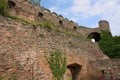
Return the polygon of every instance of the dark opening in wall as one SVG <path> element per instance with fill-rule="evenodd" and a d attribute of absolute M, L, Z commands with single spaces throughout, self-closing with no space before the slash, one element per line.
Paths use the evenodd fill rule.
<path fill-rule="evenodd" d="M 43 13 L 41 12 L 39 12 L 38 15 L 39 17 L 43 17 Z"/>
<path fill-rule="evenodd" d="M 62 25 L 63 23 L 63 21 L 59 20 L 59 25 Z"/>
<path fill-rule="evenodd" d="M 93 32 L 89 34 L 88 37 L 88 38 L 93 39 L 95 39 L 95 42 L 98 42 L 101 38 L 100 37 L 100 33 L 96 32 Z"/>
<path fill-rule="evenodd" d="M 72 76 L 72 80 L 77 80 L 78 77 L 81 70 L 81 68 L 82 66 L 76 63 L 72 64 L 71 64 L 66 67 L 69 69 L 70 69 Z"/>
<path fill-rule="evenodd" d="M 13 1 L 8 0 L 8 7 L 10 8 L 14 8 L 16 5 L 17 4 Z"/>
<path fill-rule="evenodd" d="M 104 78 L 104 80 L 112 80 L 111 71 L 112 70 L 101 70 Z"/>
<path fill-rule="evenodd" d="M 76 30 L 77 28 L 78 27 L 74 26 L 73 29 Z"/>

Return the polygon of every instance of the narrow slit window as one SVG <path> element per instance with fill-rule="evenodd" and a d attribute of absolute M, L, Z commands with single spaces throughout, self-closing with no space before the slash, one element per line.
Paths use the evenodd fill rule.
<path fill-rule="evenodd" d="M 59 25 L 62 25 L 63 23 L 63 21 L 59 20 Z"/>
<path fill-rule="evenodd" d="M 78 27 L 74 26 L 73 29 L 76 30 L 77 28 Z"/>
<path fill-rule="evenodd" d="M 38 15 L 39 17 L 43 17 L 43 13 L 39 12 Z"/>
<path fill-rule="evenodd" d="M 14 8 L 16 5 L 16 3 L 12 1 L 8 1 L 8 7 L 10 8 Z"/>

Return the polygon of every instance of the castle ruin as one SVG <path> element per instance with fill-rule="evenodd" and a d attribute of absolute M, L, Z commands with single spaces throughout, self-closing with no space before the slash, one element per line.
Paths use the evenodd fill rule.
<path fill-rule="evenodd" d="M 112 60 L 101 51 L 99 47 L 97 42 L 100 40 L 100 35 L 102 30 L 106 30 L 110 32 L 109 24 L 107 21 L 103 20 L 99 21 L 98 26 L 97 28 L 88 28 L 84 26 L 80 26 L 72 21 L 60 15 L 58 15 L 54 12 L 52 12 L 47 9 L 42 8 L 36 5 L 33 5 L 29 2 L 25 0 L 9 0 L 7 1 L 9 9 L 7 10 L 11 16 L 16 16 L 21 19 L 23 19 L 27 21 L 39 23 L 40 22 L 48 21 L 49 22 L 55 27 L 68 32 L 73 33 L 76 35 L 80 35 L 83 37 L 79 38 L 63 33 L 61 33 L 51 29 L 49 30 L 43 26 L 36 26 L 36 28 L 32 25 L 24 23 L 21 22 L 10 18 L 4 17 L 0 15 L 0 77 L 7 77 L 9 78 L 11 74 L 13 74 L 17 76 L 19 80 L 52 80 L 52 74 L 48 64 L 45 58 L 46 55 L 49 56 L 50 52 L 59 49 L 64 53 L 66 54 L 67 64 L 67 69 L 65 74 L 64 77 L 65 80 L 113 80 L 119 80 L 120 78 L 120 60 Z M 91 36 L 92 35 L 95 40 L 95 43 L 93 43 L 88 39 L 87 38 Z"/>

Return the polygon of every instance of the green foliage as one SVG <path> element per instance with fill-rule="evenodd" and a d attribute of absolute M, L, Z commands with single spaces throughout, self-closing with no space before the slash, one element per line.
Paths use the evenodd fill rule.
<path fill-rule="evenodd" d="M 36 5 L 36 4 L 40 6 L 40 4 L 41 0 L 27 0 L 33 3 L 32 4 Z"/>
<path fill-rule="evenodd" d="M 5 0 L 0 0 L 0 14 L 6 16 L 7 14 L 7 1 Z"/>
<path fill-rule="evenodd" d="M 120 58 L 120 36 L 118 36 L 112 37 L 110 33 L 106 31 L 102 31 L 101 36 L 101 40 L 99 41 L 99 45 L 102 51 L 111 58 L 118 59 L 116 58 Z"/>
<path fill-rule="evenodd" d="M 42 26 L 50 30 L 51 29 L 55 30 L 55 31 L 63 33 L 67 35 L 68 35 L 79 38 L 86 40 L 86 38 L 85 38 L 81 35 L 75 34 L 71 32 L 66 31 L 53 26 L 51 22 L 50 24 L 50 22 L 45 20 L 45 21 L 41 23 L 39 22 L 40 23 L 32 22 L 31 22 L 27 20 L 20 18 L 19 18 L 16 16 L 14 16 L 8 15 L 8 17 L 22 22 L 26 24 L 34 25 L 33 26 L 35 29 L 37 25 L 38 26 Z"/>
<path fill-rule="evenodd" d="M 51 29 L 52 28 L 52 24 L 49 22 L 48 21 L 44 21 L 43 24 L 43 26 L 49 29 Z"/>
<path fill-rule="evenodd" d="M 17 75 L 13 74 L 10 75 L 5 77 L 0 77 L 0 80 L 18 80 L 17 77 Z"/>
<path fill-rule="evenodd" d="M 50 58 L 46 58 L 52 71 L 53 77 L 54 75 L 55 80 L 63 80 L 63 76 L 66 70 L 66 59 L 64 55 L 62 54 L 60 50 L 55 50 L 57 51 L 51 52 Z"/>
<path fill-rule="evenodd" d="M 72 80 L 72 78 L 68 78 L 67 80 Z"/>
<path fill-rule="evenodd" d="M 18 16 L 13 16 L 9 15 L 8 17 L 12 19 L 13 19 L 23 22 L 23 23 L 33 25 L 34 29 L 36 26 L 42 26 L 44 24 L 40 23 L 37 23 L 31 22 L 21 18 L 16 17 Z"/>
<path fill-rule="evenodd" d="M 43 32 L 42 34 L 40 31 L 39 36 L 42 38 L 45 36 Z"/>

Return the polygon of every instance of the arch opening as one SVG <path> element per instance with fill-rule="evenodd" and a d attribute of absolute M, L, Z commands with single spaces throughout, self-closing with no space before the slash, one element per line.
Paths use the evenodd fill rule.
<path fill-rule="evenodd" d="M 78 27 L 74 26 L 73 29 L 76 30 L 77 28 Z"/>
<path fill-rule="evenodd" d="M 78 77 L 81 70 L 82 66 L 76 63 L 72 64 L 71 64 L 66 67 L 71 71 L 72 76 L 72 80 L 77 80 Z"/>
<path fill-rule="evenodd" d="M 96 42 L 100 41 L 101 37 L 100 39 L 100 33 L 96 32 L 93 32 L 89 34 L 88 37 L 88 38 L 93 39 L 95 39 L 95 43 Z"/>
<path fill-rule="evenodd" d="M 16 3 L 12 1 L 8 0 L 8 7 L 11 8 L 15 7 L 16 5 Z"/>
<path fill-rule="evenodd" d="M 62 25 L 63 23 L 63 21 L 59 20 L 59 25 Z"/>
<path fill-rule="evenodd" d="M 43 17 L 43 13 L 39 12 L 38 15 L 39 17 Z"/>

